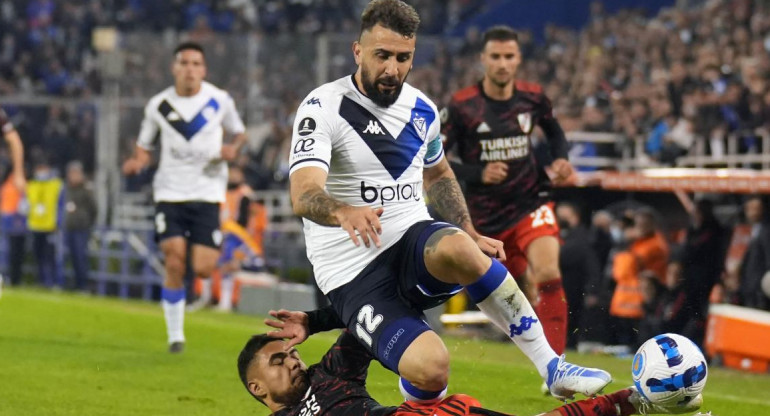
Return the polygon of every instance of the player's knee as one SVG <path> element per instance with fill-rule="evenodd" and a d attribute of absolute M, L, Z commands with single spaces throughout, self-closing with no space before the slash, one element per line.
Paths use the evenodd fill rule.
<path fill-rule="evenodd" d="M 428 391 L 438 391 L 447 386 L 449 374 L 449 355 L 445 352 L 441 353 L 429 354 L 417 363 L 404 377 L 414 385 L 423 390 Z"/>
<path fill-rule="evenodd" d="M 216 264 L 214 263 L 209 264 L 208 262 L 204 264 L 198 264 L 194 266 L 194 273 L 196 277 L 201 278 L 209 278 L 212 274 L 214 272 Z"/>
<path fill-rule="evenodd" d="M 449 353 L 441 340 L 435 332 L 429 331 L 422 334 L 412 342 L 400 359 L 398 366 L 399 374 L 417 388 L 426 391 L 440 391 L 447 385 L 449 370 Z"/>
<path fill-rule="evenodd" d="M 476 243 L 465 232 L 458 232 L 454 229 L 447 229 L 456 231 L 452 234 L 440 236 L 438 242 L 434 244 L 435 250 L 430 251 L 432 235 L 426 246 L 426 262 L 436 262 L 445 268 L 448 268 L 455 271 L 460 275 L 475 276 L 479 276 L 484 273 L 489 266 L 488 259 L 479 249 Z"/>
<path fill-rule="evenodd" d="M 183 277 L 185 271 L 186 263 L 184 258 L 185 257 L 173 254 L 167 254 L 165 260 L 165 268 L 166 272 L 169 277 Z"/>
<path fill-rule="evenodd" d="M 549 264 L 547 265 L 541 266 L 533 269 L 533 280 L 538 283 L 551 281 L 552 280 L 556 280 L 561 278 L 561 274 L 558 265 Z"/>

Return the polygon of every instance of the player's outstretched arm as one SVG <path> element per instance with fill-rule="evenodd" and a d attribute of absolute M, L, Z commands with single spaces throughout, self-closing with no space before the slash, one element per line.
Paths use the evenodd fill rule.
<path fill-rule="evenodd" d="M 380 247 L 379 235 L 382 231 L 379 219 L 383 212 L 383 208 L 357 207 L 344 203 L 334 198 L 324 190 L 327 174 L 323 169 L 312 167 L 307 167 L 295 171 L 290 178 L 290 194 L 294 213 L 321 225 L 341 227 L 347 231 L 356 246 L 360 245 L 359 236 L 366 247 L 370 247 L 370 240 L 375 246 Z"/>
<path fill-rule="evenodd" d="M 287 339 L 285 349 L 289 350 L 293 347 L 305 341 L 310 336 L 308 316 L 307 313 L 298 311 L 290 311 L 283 309 L 277 311 L 273 310 L 268 312 L 274 319 L 265 319 L 264 324 L 277 329 L 266 333 L 271 337 Z"/>
<path fill-rule="evenodd" d="M 274 319 L 268 318 L 264 320 L 264 324 L 277 329 L 268 333 L 269 336 L 287 339 L 286 351 L 303 342 L 311 335 L 319 332 L 344 328 L 345 326 L 331 306 L 327 306 L 310 312 L 292 311 L 282 309 L 277 311 L 273 310 L 268 312 Z"/>
<path fill-rule="evenodd" d="M 13 127 L 10 130 L 4 133 L 4 137 L 9 149 L 13 170 L 12 174 L 13 176 L 13 183 L 17 188 L 18 190 L 23 191 L 26 187 L 26 181 L 24 173 L 23 152 L 23 147 L 21 139 L 17 131 Z"/>
<path fill-rule="evenodd" d="M 444 159 L 436 165 L 425 169 L 423 174 L 424 188 L 430 202 L 444 219 L 460 227 L 475 240 L 481 250 L 488 255 L 505 260 L 505 256 L 502 242 L 480 235 L 473 227 L 468 209 L 460 187 L 451 168 L 446 159 Z"/>

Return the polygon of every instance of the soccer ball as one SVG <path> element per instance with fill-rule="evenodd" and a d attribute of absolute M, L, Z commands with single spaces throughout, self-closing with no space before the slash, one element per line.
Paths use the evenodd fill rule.
<path fill-rule="evenodd" d="M 635 386 L 641 395 L 651 402 L 663 406 L 680 406 L 684 405 L 701 393 L 705 386 L 707 379 L 707 366 L 705 358 L 700 350 L 691 340 L 678 334 L 666 333 L 654 337 L 645 342 L 635 354 L 632 365 L 632 375 Z"/>

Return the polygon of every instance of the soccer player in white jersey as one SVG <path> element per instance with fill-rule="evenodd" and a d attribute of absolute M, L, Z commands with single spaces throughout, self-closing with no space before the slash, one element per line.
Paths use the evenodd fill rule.
<path fill-rule="evenodd" d="M 219 228 L 219 204 L 224 201 L 227 182 L 227 161 L 234 159 L 246 139 L 244 126 L 228 93 L 203 80 L 206 74 L 204 51 L 200 45 L 186 41 L 175 48 L 172 69 L 175 84 L 153 97 L 147 104 L 134 155 L 123 164 L 124 174 L 136 174 L 149 165 L 155 137 L 160 133 L 160 159 L 153 185 L 154 200 L 156 204 L 156 234 L 165 258 L 165 275 L 161 295 L 168 335 L 169 352 L 182 352 L 185 340 L 183 326 L 185 306 L 185 293 L 183 277 L 185 272 L 187 248 L 191 244 L 192 266 L 195 276 L 207 279 L 216 266 L 222 237 Z M 234 137 L 230 144 L 223 144 L 223 131 Z"/>
<path fill-rule="evenodd" d="M 355 74 L 324 85 L 311 92 L 300 104 L 294 125 L 290 159 L 290 189 L 294 212 L 303 217 L 307 250 L 319 287 L 326 294 L 340 319 L 383 365 L 401 376 L 400 389 L 407 399 L 418 401 L 435 400 L 444 396 L 448 382 L 449 355 L 442 341 L 424 321 L 422 311 L 440 303 L 465 287 L 481 310 L 516 343 L 533 362 L 555 397 L 569 397 L 578 392 L 592 396 L 612 380 L 607 372 L 570 365 L 550 348 L 535 312 L 510 274 L 495 257 L 504 257 L 502 243 L 479 235 L 472 225 L 462 193 L 443 153 L 437 107 L 421 92 L 405 82 L 413 61 L 419 17 L 412 7 L 399 0 L 373 0 L 363 12 L 359 39 L 353 43 L 353 52 L 358 69 Z M 457 226 L 432 220 L 424 201 L 428 198 L 439 213 Z"/>

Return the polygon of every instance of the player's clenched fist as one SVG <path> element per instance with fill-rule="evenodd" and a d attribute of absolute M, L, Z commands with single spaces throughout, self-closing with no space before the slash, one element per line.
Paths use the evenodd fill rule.
<path fill-rule="evenodd" d="M 556 185 L 562 185 L 569 184 L 573 179 L 574 171 L 572 165 L 565 159 L 560 158 L 555 160 L 554 160 L 550 167 L 550 168 L 553 173 L 552 182 Z"/>
<path fill-rule="evenodd" d="M 378 208 L 345 206 L 338 209 L 335 213 L 335 215 L 341 227 L 347 231 L 351 239 L 357 247 L 360 245 L 358 237 L 360 237 L 366 247 L 370 247 L 370 242 L 373 242 L 376 247 L 380 248 L 380 240 L 379 236 L 382 232 L 381 225 L 379 219 L 384 210 L 382 207 Z"/>
<path fill-rule="evenodd" d="M 499 184 L 503 182 L 507 178 L 508 172 L 508 164 L 500 161 L 495 161 L 487 164 L 484 168 L 482 172 L 482 183 L 490 185 Z"/>
<path fill-rule="evenodd" d="M 126 160 L 123 164 L 122 169 L 124 175 L 133 175 L 137 174 L 144 168 L 144 164 L 140 161 L 134 158 L 131 158 Z"/>

